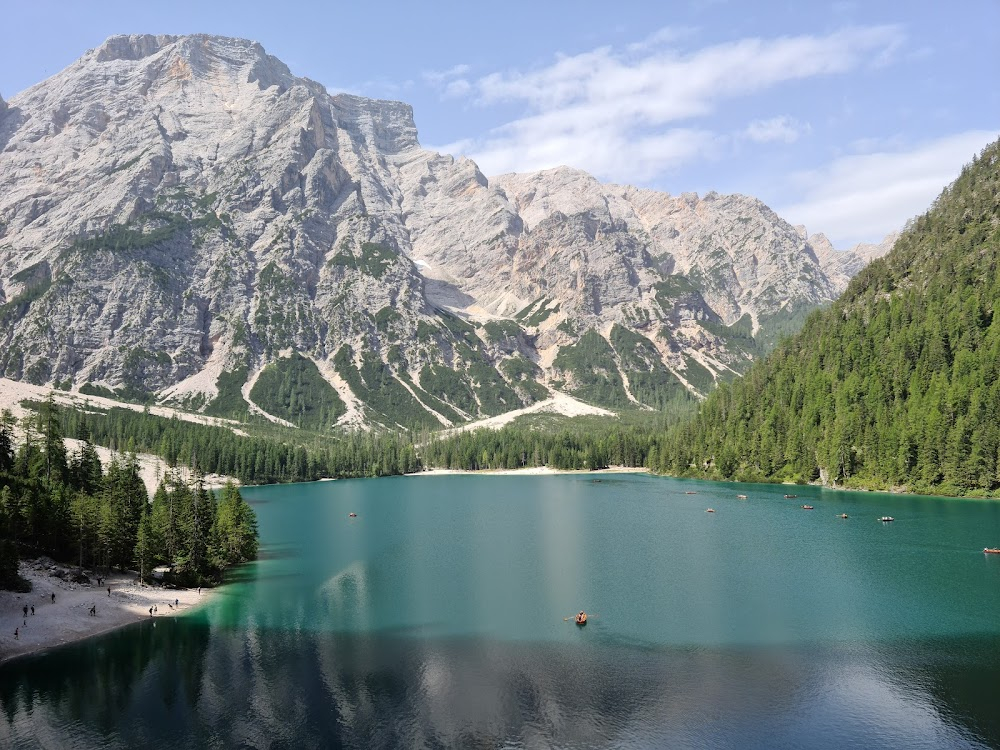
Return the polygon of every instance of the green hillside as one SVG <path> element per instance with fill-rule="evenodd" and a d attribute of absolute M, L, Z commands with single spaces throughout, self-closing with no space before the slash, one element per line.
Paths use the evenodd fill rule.
<path fill-rule="evenodd" d="M 879 488 L 904 487 L 912 491 L 946 494 L 1000 495 L 1000 315 L 995 315 L 1000 301 L 1000 142 L 989 146 L 902 236 L 890 254 L 865 268 L 833 306 L 811 315 L 801 332 L 751 368 L 744 378 L 719 389 L 705 401 L 696 419 L 671 432 L 655 459 L 656 468 L 672 473 L 752 480 L 826 481 L 846 486 Z"/>
<path fill-rule="evenodd" d="M 337 393 L 321 374 L 313 361 L 293 352 L 290 357 L 279 359 L 265 367 L 250 392 L 250 397 L 256 405 L 268 413 L 281 418 L 299 427 L 318 431 L 329 430 L 339 417 L 345 413 L 346 407 Z"/>

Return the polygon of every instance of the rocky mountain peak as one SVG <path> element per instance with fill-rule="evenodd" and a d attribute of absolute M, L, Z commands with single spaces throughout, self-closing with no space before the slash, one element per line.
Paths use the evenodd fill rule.
<path fill-rule="evenodd" d="M 419 146 L 416 126 L 414 120 L 412 106 L 403 102 L 387 100 L 379 100 L 342 93 L 331 96 L 331 102 L 342 121 L 340 126 L 349 128 L 353 127 L 364 136 L 372 148 L 383 154 L 397 154 L 407 149 Z"/>
<path fill-rule="evenodd" d="M 278 367 L 291 379 L 327 380 L 332 393 L 322 411 L 326 418 L 391 425 L 452 423 L 522 407 L 559 388 L 614 408 L 661 405 L 685 392 L 702 393 L 744 367 L 759 351 L 750 335 L 792 326 L 806 310 L 832 299 L 845 267 L 833 282 L 802 235 L 757 199 L 748 196 L 662 192 L 606 183 L 570 166 L 487 179 L 473 161 L 423 150 L 409 104 L 327 92 L 322 85 L 296 75 L 254 41 L 205 35 L 173 36 L 114 36 L 61 72 L 19 94 L 0 110 L 0 376 L 179 401 L 227 415 L 256 408 L 257 377 L 273 385 Z"/>
<path fill-rule="evenodd" d="M 830 280 L 837 295 L 846 290 L 849 280 L 871 261 L 887 254 L 892 248 L 899 235 L 899 232 L 891 232 L 878 244 L 861 243 L 847 250 L 837 250 L 829 239 L 822 232 L 808 236 L 808 244 L 816 256 L 825 273 Z"/>
<path fill-rule="evenodd" d="M 105 62 L 113 60 L 139 60 L 160 51 L 165 45 L 175 43 L 179 37 L 170 35 L 159 35 L 144 34 L 140 35 L 115 35 L 110 37 L 99 47 L 93 51 L 95 59 L 99 62 Z"/>

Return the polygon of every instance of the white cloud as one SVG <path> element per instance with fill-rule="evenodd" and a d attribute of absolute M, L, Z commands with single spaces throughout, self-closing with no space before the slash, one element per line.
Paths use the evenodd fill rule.
<path fill-rule="evenodd" d="M 724 100 L 750 95 L 784 82 L 845 72 L 875 63 L 904 38 L 896 25 L 847 29 L 823 36 L 784 37 L 768 40 L 753 38 L 709 47 L 683 55 L 654 44 L 647 53 L 618 54 L 610 46 L 571 56 L 560 56 L 550 66 L 537 70 L 494 73 L 469 84 L 469 94 L 480 106 L 520 103 L 526 108 L 524 115 L 483 135 L 463 142 L 463 152 L 477 160 L 486 174 L 533 170 L 564 164 L 586 169 L 603 178 L 627 182 L 646 181 L 680 164 L 713 153 L 724 138 L 702 127 L 680 126 L 681 122 L 707 116 Z"/>
<path fill-rule="evenodd" d="M 907 150 L 881 151 L 840 157 L 821 169 L 795 174 L 789 187 L 802 197 L 798 202 L 778 209 L 778 213 L 793 224 L 805 224 L 811 232 L 824 232 L 840 250 L 859 242 L 878 242 L 889 232 L 901 229 L 907 220 L 924 212 L 945 187 L 957 177 L 963 165 L 968 163 L 989 143 L 997 139 L 999 131 L 974 130 L 952 135 L 911 147 Z"/>
<path fill-rule="evenodd" d="M 434 88 L 439 89 L 442 99 L 455 98 L 466 96 L 472 91 L 472 84 L 463 77 L 472 69 L 468 64 L 458 64 L 446 70 L 440 71 L 424 71 L 421 76 L 425 82 Z"/>
<path fill-rule="evenodd" d="M 464 77 L 448 82 L 443 91 L 443 96 L 448 98 L 465 96 L 471 91 L 472 86 Z"/>
<path fill-rule="evenodd" d="M 780 142 L 787 143 L 793 143 L 803 134 L 810 130 L 808 123 L 802 123 L 793 118 L 786 116 L 779 116 L 765 120 L 753 120 L 742 133 L 743 137 L 751 141 L 758 143 Z"/>
<path fill-rule="evenodd" d="M 432 85 L 441 85 L 453 79 L 459 78 L 463 76 L 471 70 L 470 66 L 466 64 L 458 64 L 448 69 L 440 71 L 425 71 L 420 75 L 425 81 Z"/>
<path fill-rule="evenodd" d="M 628 45 L 627 50 L 634 53 L 641 52 L 645 52 L 653 48 L 666 45 L 693 36 L 698 30 L 693 27 L 664 27 L 654 32 L 639 42 L 633 43 Z"/>
<path fill-rule="evenodd" d="M 715 158 L 721 149 L 721 140 L 709 131 L 678 128 L 640 136 L 629 136 L 609 128 L 595 128 L 588 130 L 536 139 L 523 132 L 512 132 L 510 138 L 498 139 L 485 144 L 472 141 L 459 142 L 443 149 L 453 153 L 468 153 L 475 149 L 475 160 L 481 167 L 485 164 L 492 175 L 518 171 L 531 171 L 565 165 L 580 167 L 598 176 L 613 180 L 619 175 L 625 175 L 627 182 L 648 182 L 661 174 L 698 158 Z M 576 159 L 567 158 L 569 154 L 579 155 Z M 518 148 L 511 148 L 512 143 L 520 144 Z"/>

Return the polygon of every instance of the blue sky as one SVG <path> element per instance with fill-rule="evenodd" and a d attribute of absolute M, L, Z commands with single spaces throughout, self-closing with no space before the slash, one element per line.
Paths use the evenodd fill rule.
<path fill-rule="evenodd" d="M 255 39 L 299 74 L 321 82 L 331 89 L 412 103 L 422 145 L 475 158 L 487 175 L 566 164 L 588 170 L 602 179 L 668 191 L 737 192 L 758 196 L 787 220 L 827 234 L 840 249 L 859 241 L 876 241 L 921 211 L 980 149 L 1000 135 L 1000 0 L 824 2 L 739 2 L 733 0 L 522 2 L 351 3 L 255 2 L 35 2 L 6 4 L 0 48 L 0 94 L 7 98 L 55 73 L 114 33 L 213 33 Z"/>

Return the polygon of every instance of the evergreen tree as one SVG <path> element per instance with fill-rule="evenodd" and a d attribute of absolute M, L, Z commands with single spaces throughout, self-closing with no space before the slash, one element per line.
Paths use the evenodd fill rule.
<path fill-rule="evenodd" d="M 153 528 L 151 512 L 148 504 L 144 504 L 141 514 L 136 542 L 134 558 L 139 571 L 140 578 L 145 579 L 149 577 L 157 561 L 156 542 Z"/>
<path fill-rule="evenodd" d="M 256 513 L 243 499 L 238 489 L 232 482 L 228 482 L 222 490 L 217 512 L 215 528 L 216 556 L 222 566 L 228 566 L 254 559 L 257 555 L 258 539 Z"/>

